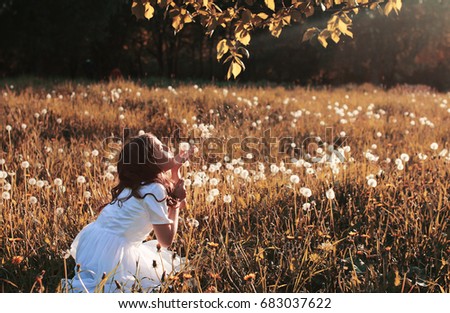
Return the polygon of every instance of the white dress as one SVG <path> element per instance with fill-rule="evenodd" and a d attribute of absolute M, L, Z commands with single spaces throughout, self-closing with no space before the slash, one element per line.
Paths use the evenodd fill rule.
<path fill-rule="evenodd" d="M 152 229 L 152 225 L 174 223 L 168 217 L 168 208 L 166 200 L 159 202 L 150 194 L 141 199 L 131 197 L 119 205 L 119 201 L 106 205 L 95 221 L 84 227 L 74 240 L 71 246 L 71 255 L 80 266 L 79 273 L 76 265 L 74 278 L 68 281 L 69 292 L 128 292 L 139 289 L 144 292 L 154 291 L 156 287 L 161 286 L 161 276 L 178 271 L 181 264 L 181 259 L 168 249 L 162 248 L 158 252 L 156 239 L 142 243 Z M 140 194 L 152 193 L 157 199 L 161 200 L 165 198 L 167 193 L 163 185 L 156 182 L 140 187 Z M 125 188 L 118 198 L 123 198 L 131 194 L 131 189 Z M 108 278 L 106 282 L 99 285 L 105 272 Z M 120 286 L 115 281 L 119 282 Z"/>

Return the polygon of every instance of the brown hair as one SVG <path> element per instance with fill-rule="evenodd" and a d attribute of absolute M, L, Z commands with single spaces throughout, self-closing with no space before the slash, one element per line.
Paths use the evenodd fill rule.
<path fill-rule="evenodd" d="M 177 202 L 170 195 L 173 191 L 174 186 L 170 178 L 166 176 L 164 171 L 158 165 L 154 156 L 153 135 L 149 133 L 146 134 L 132 138 L 129 142 L 124 145 L 120 153 L 117 165 L 117 169 L 119 181 L 118 185 L 112 188 L 111 192 L 112 198 L 111 204 L 118 200 L 120 206 L 132 196 L 141 199 L 145 198 L 145 196 L 150 195 L 154 197 L 156 201 L 161 202 L 167 199 L 170 206 Z M 150 193 L 142 195 L 139 192 L 140 187 L 154 182 L 161 183 L 166 189 L 168 196 L 162 199 L 158 199 L 154 194 Z M 125 188 L 130 188 L 131 192 L 126 198 L 117 198 Z"/>

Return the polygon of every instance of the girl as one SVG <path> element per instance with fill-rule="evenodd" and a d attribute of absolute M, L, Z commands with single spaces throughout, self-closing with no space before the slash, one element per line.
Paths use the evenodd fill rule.
<path fill-rule="evenodd" d="M 188 151 L 175 156 L 153 135 L 149 133 L 134 138 L 123 147 L 117 167 L 119 182 L 112 190 L 112 201 L 104 207 L 96 220 L 84 227 L 71 244 L 71 254 L 76 260 L 75 275 L 69 283 L 69 292 L 91 292 L 98 291 L 111 292 L 152 291 L 161 284 L 162 276 L 178 270 L 180 266 L 180 258 L 166 248 L 171 245 L 177 231 L 179 210 L 185 207 L 186 191 L 184 187 L 184 181 L 180 179 L 179 170 L 182 164 L 193 152 L 193 147 Z M 152 228 L 158 240 L 143 242 Z M 169 170 L 172 175 L 166 175 Z"/>

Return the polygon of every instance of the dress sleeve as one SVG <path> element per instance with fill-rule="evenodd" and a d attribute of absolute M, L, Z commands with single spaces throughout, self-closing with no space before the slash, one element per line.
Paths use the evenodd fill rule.
<path fill-rule="evenodd" d="M 168 208 L 166 198 L 167 192 L 163 185 L 157 183 L 153 183 L 147 186 L 144 186 L 141 191 L 142 196 L 144 196 L 143 202 L 144 206 L 149 213 L 150 221 L 153 224 L 170 224 L 174 222 L 168 217 Z"/>

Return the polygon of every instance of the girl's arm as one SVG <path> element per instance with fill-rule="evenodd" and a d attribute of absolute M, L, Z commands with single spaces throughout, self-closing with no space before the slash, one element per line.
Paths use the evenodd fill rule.
<path fill-rule="evenodd" d="M 179 154 L 174 157 L 174 160 L 175 166 L 171 168 L 171 178 L 172 180 L 175 184 L 180 180 L 181 176 L 181 167 L 184 162 L 195 152 L 196 147 L 192 145 L 188 148 L 190 149 L 186 151 L 181 150 Z"/>
<path fill-rule="evenodd" d="M 178 227 L 178 222 L 179 210 L 185 206 L 185 200 L 183 200 L 176 206 L 170 206 L 169 209 L 168 216 L 174 223 L 170 224 L 152 225 L 158 241 L 161 245 L 161 246 L 166 248 L 171 245 L 175 237 Z"/>

